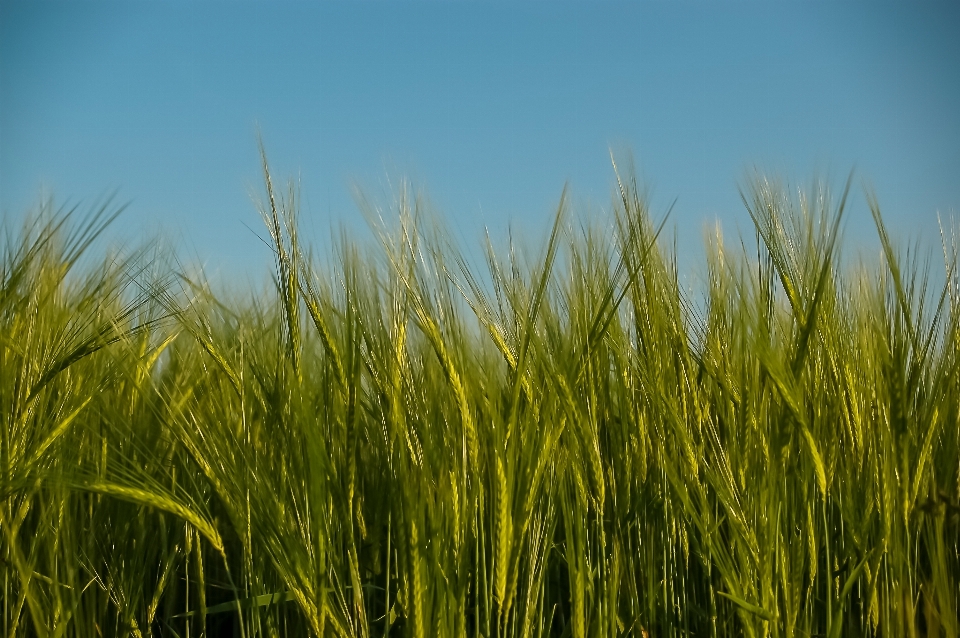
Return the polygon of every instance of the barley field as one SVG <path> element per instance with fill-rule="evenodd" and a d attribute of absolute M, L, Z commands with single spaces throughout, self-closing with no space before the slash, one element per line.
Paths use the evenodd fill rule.
<path fill-rule="evenodd" d="M 539 254 L 488 242 L 485 267 L 477 268 L 441 233 L 415 192 L 402 187 L 376 230 L 377 251 L 345 234 L 330 254 L 319 257 L 297 239 L 297 190 L 274 186 L 264 163 L 265 187 L 261 211 L 275 256 L 274 286 L 262 294 L 223 295 L 155 247 L 109 253 L 96 241 L 118 211 L 108 203 L 90 210 L 39 210 L 21 228 L 5 221 L 0 270 L 0 587 L 3 636 L 198 636 L 519 637 L 816 636 L 957 637 L 960 578 L 960 285 L 956 268 L 960 233 L 945 227 L 942 247 L 903 249 L 887 236 L 878 202 L 868 196 L 880 249 L 875 259 L 854 260 L 843 252 L 843 213 L 851 186 L 832 191 L 822 182 L 798 189 L 758 175 L 741 189 L 755 228 L 741 241 L 709 240 L 703 289 L 691 294 L 680 286 L 675 257 L 634 178 L 614 166 L 617 188 L 609 217 L 580 223 L 563 196 Z"/>

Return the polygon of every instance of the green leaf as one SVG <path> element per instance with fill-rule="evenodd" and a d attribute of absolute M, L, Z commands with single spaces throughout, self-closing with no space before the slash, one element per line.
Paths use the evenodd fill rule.
<path fill-rule="evenodd" d="M 744 610 L 761 618 L 768 621 L 772 621 L 776 618 L 772 613 L 760 606 L 749 602 L 737 596 L 721 591 L 716 591 L 717 594 L 729 600 Z"/>
<path fill-rule="evenodd" d="M 272 594 L 268 594 L 230 601 L 212 606 L 206 607 L 206 615 L 270 606 L 288 601 L 294 598 L 292 591 L 285 591 Z M 199 611 L 190 611 L 172 616 L 175 618 L 196 616 Z"/>

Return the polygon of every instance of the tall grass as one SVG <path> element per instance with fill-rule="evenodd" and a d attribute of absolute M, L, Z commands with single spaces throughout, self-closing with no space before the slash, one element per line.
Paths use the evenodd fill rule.
<path fill-rule="evenodd" d="M 400 189 L 391 222 L 374 222 L 380 250 L 372 251 L 343 236 L 330 260 L 318 261 L 297 240 L 297 190 L 277 191 L 264 164 L 266 191 L 261 210 L 277 259 L 271 294 L 222 300 L 203 282 L 168 267 L 171 256 L 143 250 L 98 261 L 88 252 L 115 210 L 106 204 L 79 221 L 76 212 L 43 212 L 19 232 L 7 227 L 0 269 L 0 473 L 2 627 L 6 636 L 572 636 L 959 636 L 960 553 L 960 302 L 956 234 L 944 233 L 945 278 L 934 278 L 916 250 L 903 252 L 889 240 L 877 202 L 870 199 L 882 252 L 876 264 L 842 265 L 840 232 L 850 185 L 836 197 L 822 183 L 798 192 L 759 176 L 742 190 L 758 239 L 733 248 L 719 236 L 707 244 L 707 281 L 700 300 L 682 292 L 675 262 L 635 182 L 619 171 L 612 217 L 577 225 L 563 195 L 540 257 L 488 244 L 482 275 L 448 243 L 414 192 Z"/>

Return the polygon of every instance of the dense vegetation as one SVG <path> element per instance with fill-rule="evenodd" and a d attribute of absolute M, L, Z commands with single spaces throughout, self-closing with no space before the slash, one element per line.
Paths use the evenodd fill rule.
<path fill-rule="evenodd" d="M 7 227 L 0 265 L 0 528 L 1 630 L 5 636 L 544 636 L 957 636 L 960 577 L 960 295 L 955 234 L 945 233 L 946 277 L 933 279 L 924 261 L 893 246 L 871 199 L 882 252 L 875 265 L 841 263 L 838 237 L 847 189 L 836 199 L 822 184 L 796 192 L 759 177 L 745 187 L 744 201 L 756 225 L 756 242 L 708 245 L 708 282 L 695 299 L 680 288 L 674 262 L 633 180 L 620 179 L 611 219 L 573 224 L 562 199 L 550 237 L 536 261 L 510 247 L 487 251 L 487 273 L 480 275 L 448 244 L 408 189 L 397 193 L 395 224 L 376 225 L 381 250 L 370 252 L 345 237 L 326 264 L 297 244 L 296 193 L 276 194 L 268 175 L 263 214 L 276 252 L 275 294 L 219 299 L 206 284 L 166 266 L 170 257 L 147 250 L 96 260 L 89 249 L 113 214 L 106 206 L 81 221 L 67 212 L 33 215 L 21 232 Z"/>

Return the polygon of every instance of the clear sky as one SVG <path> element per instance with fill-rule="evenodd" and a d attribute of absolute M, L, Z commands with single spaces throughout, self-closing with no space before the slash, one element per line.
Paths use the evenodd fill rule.
<path fill-rule="evenodd" d="M 305 230 L 320 243 L 338 223 L 361 225 L 351 190 L 355 183 L 378 196 L 389 191 L 391 181 L 405 175 L 424 188 L 459 240 L 475 244 L 484 225 L 500 238 L 512 222 L 537 237 L 545 233 L 565 181 L 584 210 L 608 209 L 613 180 L 608 151 L 631 152 L 657 212 L 677 199 L 671 225 L 681 252 L 699 253 L 705 228 L 720 220 L 728 237 L 750 227 L 736 188 L 753 165 L 803 184 L 817 174 L 830 176 L 838 189 L 850 169 L 871 182 L 897 235 L 938 246 L 937 213 L 960 217 L 960 3 L 750 2 L 564 3 L 396 2 L 48 2 L 0 0 L 0 211 L 16 220 L 47 190 L 60 201 L 89 202 L 114 188 L 131 205 L 115 231 L 132 237 L 162 227 L 188 257 L 199 256 L 211 271 L 251 274 L 268 265 L 271 256 L 249 229 L 261 226 L 249 193 L 262 191 L 255 132 L 261 130 L 277 178 L 300 177 Z M 850 240 L 875 236 L 859 192 L 845 232 Z"/>

